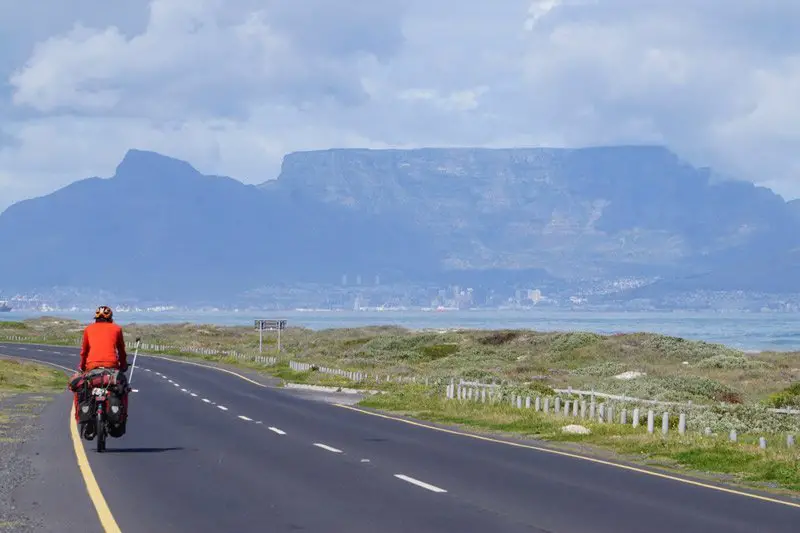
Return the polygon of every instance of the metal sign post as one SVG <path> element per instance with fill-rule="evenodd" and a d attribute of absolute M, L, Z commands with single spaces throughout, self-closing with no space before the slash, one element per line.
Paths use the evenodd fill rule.
<path fill-rule="evenodd" d="M 287 321 L 282 319 L 281 320 L 269 319 L 255 319 L 255 327 L 259 332 L 259 353 L 262 353 L 263 337 L 263 331 L 278 331 L 278 351 L 281 352 L 281 331 L 285 329 Z"/>

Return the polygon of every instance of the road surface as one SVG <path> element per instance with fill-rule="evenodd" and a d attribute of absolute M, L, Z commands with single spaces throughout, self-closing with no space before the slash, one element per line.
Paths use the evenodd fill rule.
<path fill-rule="evenodd" d="M 305 398 L 290 391 L 256 384 L 236 375 L 200 366 L 140 355 L 133 378 L 128 433 L 123 439 L 109 439 L 107 454 L 96 454 L 91 443 L 85 442 L 85 454 L 109 512 L 104 521 L 115 523 L 122 532 L 225 532 L 230 531 L 421 532 L 497 533 L 512 532 L 589 533 L 800 532 L 800 504 L 789 505 L 582 459 L 439 430 Z M 86 490 L 74 491 L 82 483 L 69 435 L 69 394 L 48 412 L 48 437 L 40 440 L 42 463 L 51 477 L 21 488 L 17 497 L 21 507 L 40 514 L 53 531 L 104 531 Z M 78 365 L 76 348 L 0 344 L 0 354 L 39 360 L 73 369 Z M 63 504 L 64 490 L 74 495 L 74 505 Z"/>

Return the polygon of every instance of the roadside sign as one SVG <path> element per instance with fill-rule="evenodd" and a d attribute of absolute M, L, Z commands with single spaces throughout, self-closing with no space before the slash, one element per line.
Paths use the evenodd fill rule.
<path fill-rule="evenodd" d="M 278 331 L 278 351 L 281 352 L 281 331 L 285 329 L 286 327 L 287 320 L 281 319 L 256 319 L 254 323 L 255 329 L 259 331 L 259 353 L 262 353 L 263 337 L 263 331 Z"/>

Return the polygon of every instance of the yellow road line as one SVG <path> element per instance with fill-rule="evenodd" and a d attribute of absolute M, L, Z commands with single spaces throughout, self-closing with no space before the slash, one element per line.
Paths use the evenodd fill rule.
<path fill-rule="evenodd" d="M 122 533 L 110 510 L 95 478 L 84 449 L 81 440 L 74 418 L 75 416 L 75 408 L 73 404 L 70 414 L 69 425 L 75 453 L 79 467 L 81 472 L 89 495 L 94 505 L 100 521 L 106 533 Z"/>
<path fill-rule="evenodd" d="M 122 533 L 110 510 L 95 478 L 84 449 L 81 440 L 75 421 L 75 408 L 73 403 L 70 412 L 69 422 L 70 428 L 70 432 L 78 465 L 84 480 L 89 495 L 94 505 L 100 521 L 106 533 Z M 60 368 L 71 372 L 73 370 L 58 364 L 31 358 L 23 357 L 17 357 L 17 358 L 36 362 Z"/>
<path fill-rule="evenodd" d="M 503 440 L 434 426 L 397 417 L 369 411 L 347 405 L 337 403 L 332 405 L 364 414 L 382 418 L 441 432 L 515 447 L 524 448 L 546 453 L 592 462 L 643 474 L 675 481 L 704 488 L 784 505 L 800 509 L 800 504 L 750 493 L 704 483 L 680 477 L 636 467 L 581 455 L 537 446 Z"/>

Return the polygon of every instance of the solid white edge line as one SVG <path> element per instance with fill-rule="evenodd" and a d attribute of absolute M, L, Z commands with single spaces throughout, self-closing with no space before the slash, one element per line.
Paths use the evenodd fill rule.
<path fill-rule="evenodd" d="M 334 453 L 344 453 L 340 450 L 332 447 L 321 443 L 314 443 L 313 445 L 317 447 L 321 448 Z"/>
<path fill-rule="evenodd" d="M 240 415 L 237 417 L 245 421 L 251 421 L 253 420 L 245 416 L 241 415 Z"/>
<path fill-rule="evenodd" d="M 410 477 L 402 474 L 395 474 L 394 477 L 428 490 L 434 492 L 441 493 L 445 493 L 448 491 L 446 490 Z"/>
<path fill-rule="evenodd" d="M 268 429 L 273 432 L 280 435 L 284 435 L 287 433 L 276 427 L 269 427 Z"/>
<path fill-rule="evenodd" d="M 227 407 L 220 405 L 216 406 L 221 410 L 226 411 L 229 409 Z"/>

